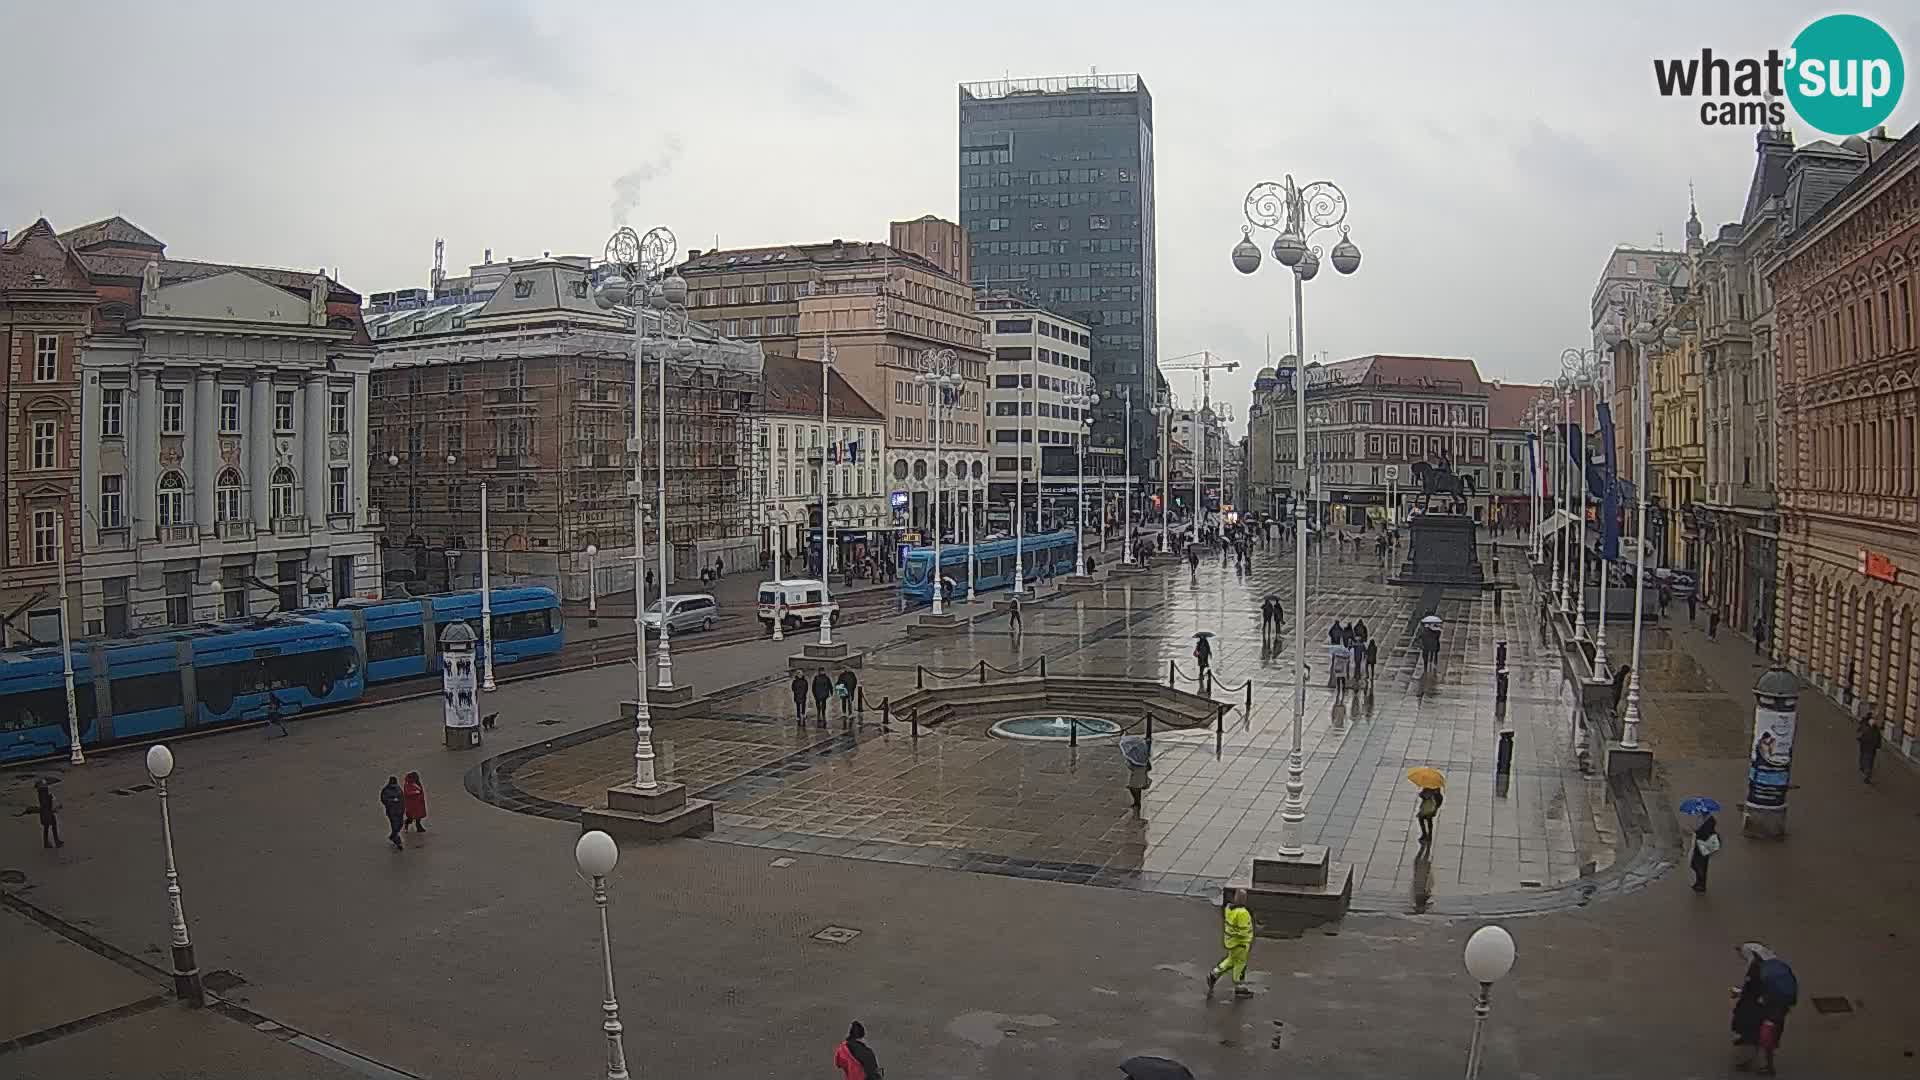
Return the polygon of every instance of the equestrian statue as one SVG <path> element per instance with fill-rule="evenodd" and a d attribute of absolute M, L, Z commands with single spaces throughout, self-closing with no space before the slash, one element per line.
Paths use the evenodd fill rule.
<path fill-rule="evenodd" d="M 1475 492 L 1475 482 L 1471 475 L 1454 473 L 1450 459 L 1443 455 L 1437 465 L 1423 461 L 1413 463 L 1412 470 L 1415 480 L 1419 483 L 1422 495 L 1420 507 L 1422 513 L 1428 512 L 1431 497 L 1437 494 L 1452 495 L 1451 513 L 1464 515 L 1467 511 L 1467 498 Z"/>

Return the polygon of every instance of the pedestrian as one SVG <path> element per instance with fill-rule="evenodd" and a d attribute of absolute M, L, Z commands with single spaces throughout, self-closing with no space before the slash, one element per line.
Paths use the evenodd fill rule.
<path fill-rule="evenodd" d="M 1190 544 L 1188 554 L 1188 559 L 1190 566 L 1190 576 L 1197 579 L 1197 570 L 1199 563 L 1199 555 L 1197 547 Z"/>
<path fill-rule="evenodd" d="M 866 1032 L 862 1023 L 857 1020 L 851 1023 L 846 1039 L 835 1050 L 834 1065 L 842 1071 L 843 1080 L 879 1080 L 884 1075 L 876 1056 L 864 1041 Z"/>
<path fill-rule="evenodd" d="M 1659 588 L 1658 599 L 1659 614 L 1664 618 L 1668 610 L 1672 597 L 1671 585 L 1663 580 Z"/>
<path fill-rule="evenodd" d="M 1444 800 L 1444 796 L 1440 788 L 1422 788 L 1418 797 L 1418 807 L 1416 815 L 1420 834 L 1420 846 L 1427 847 L 1431 845 L 1433 837 L 1433 823 Z"/>
<path fill-rule="evenodd" d="M 1151 767 L 1150 756 L 1137 760 L 1123 756 L 1128 768 L 1128 776 L 1127 785 L 1134 815 L 1137 820 L 1143 813 L 1143 792 L 1151 787 Z"/>
<path fill-rule="evenodd" d="M 43 830 L 43 848 L 64 848 L 64 841 L 60 836 L 58 824 L 58 813 L 63 806 L 50 788 L 48 780 L 43 777 L 36 780 L 34 785 L 37 803 L 38 818 Z"/>
<path fill-rule="evenodd" d="M 1762 617 L 1755 620 L 1754 635 L 1756 654 L 1765 655 L 1768 633 L 1768 626 L 1765 619 Z"/>
<path fill-rule="evenodd" d="M 796 711 L 796 725 L 801 728 L 805 728 L 807 701 L 809 694 L 809 683 L 804 673 L 796 673 L 791 681 L 790 688 Z"/>
<path fill-rule="evenodd" d="M 1363 684 L 1366 673 L 1366 653 L 1364 644 L 1357 642 L 1351 649 L 1352 684 L 1356 689 Z"/>
<path fill-rule="evenodd" d="M 416 832 L 425 832 L 424 822 L 427 816 L 427 803 L 423 784 L 418 771 L 411 771 L 406 774 L 402 787 L 404 823 L 413 826 Z"/>
<path fill-rule="evenodd" d="M 1267 639 L 1271 632 L 1274 621 L 1276 601 L 1274 597 L 1266 597 L 1262 603 L 1262 625 L 1263 641 Z"/>
<path fill-rule="evenodd" d="M 1502 639 L 1497 642 L 1496 649 L 1496 670 L 1504 670 L 1507 668 L 1508 646 L 1506 640 Z"/>
<path fill-rule="evenodd" d="M 269 690 L 265 718 L 268 729 L 268 738 L 276 737 L 272 732 L 277 729 L 279 737 L 284 737 L 290 733 L 284 721 L 280 703 L 276 692 Z"/>
<path fill-rule="evenodd" d="M 1366 645 L 1366 662 L 1367 684 L 1371 688 L 1377 663 L 1378 646 L 1376 641 L 1369 640 Z"/>
<path fill-rule="evenodd" d="M 1707 889 L 1709 861 L 1721 848 L 1722 841 L 1717 831 L 1717 819 L 1709 813 L 1695 830 L 1689 864 L 1694 876 L 1691 888 L 1697 893 L 1704 893 Z"/>
<path fill-rule="evenodd" d="M 1209 674 L 1211 653 L 1210 639 L 1206 636 L 1201 636 L 1197 638 L 1193 654 L 1197 662 L 1199 673 L 1198 679 L 1203 685 Z"/>
<path fill-rule="evenodd" d="M 1009 629 L 1010 637 L 1017 638 L 1022 632 L 1022 605 L 1020 596 L 1016 593 L 1009 596 Z"/>
<path fill-rule="evenodd" d="M 1797 990 L 1788 968 L 1786 986 L 1769 986 L 1767 967 L 1781 968 L 1785 965 L 1760 945 L 1748 943 L 1738 947 L 1748 962 L 1742 984 L 1729 991 L 1735 1000 L 1730 1027 L 1735 1036 L 1734 1045 L 1744 1054 L 1734 1067 L 1739 1071 L 1752 1071 L 1757 1059 L 1761 1075 L 1775 1075 L 1775 1054 L 1781 1042 L 1788 1013 L 1797 1001 Z"/>
<path fill-rule="evenodd" d="M 844 728 L 851 729 L 853 725 L 854 708 L 857 689 L 857 678 L 849 667 L 841 672 L 835 683 L 835 694 L 838 698 L 841 706 L 841 714 Z"/>
<path fill-rule="evenodd" d="M 404 846 L 401 837 L 405 819 L 404 796 L 397 776 L 390 776 L 380 793 L 380 800 L 390 825 L 389 840 L 395 850 L 403 850 Z"/>
<path fill-rule="evenodd" d="M 1089 576 L 1093 575 L 1097 568 L 1097 560 L 1094 555 L 1089 554 L 1086 558 L 1086 562 L 1087 572 Z"/>
<path fill-rule="evenodd" d="M 1691 625 L 1695 622 L 1697 603 L 1697 596 L 1694 594 L 1689 594 L 1687 598 L 1687 603 L 1689 623 Z"/>
<path fill-rule="evenodd" d="M 1882 731 L 1869 714 L 1859 721 L 1857 736 L 1858 750 L 1858 765 L 1864 783 L 1871 783 L 1875 759 L 1883 741 Z"/>
<path fill-rule="evenodd" d="M 1710 605 L 1709 612 L 1709 622 L 1708 629 L 1709 639 L 1713 640 L 1717 639 L 1717 630 L 1721 620 L 1721 615 L 1717 606 Z"/>
<path fill-rule="evenodd" d="M 1631 665 L 1622 665 L 1616 670 L 1613 681 L 1613 692 L 1612 707 L 1614 712 L 1618 712 L 1628 681 L 1631 670 Z"/>
<path fill-rule="evenodd" d="M 1344 698 L 1348 687 L 1353 650 L 1350 645 L 1344 644 L 1329 646 L 1330 672 L 1331 680 L 1339 697 Z"/>
<path fill-rule="evenodd" d="M 717 581 L 725 574 L 723 557 L 716 556 L 716 558 L 712 573 L 712 580 Z"/>
<path fill-rule="evenodd" d="M 650 602 L 655 589 L 655 575 L 653 569 L 647 569 L 644 576 L 645 594 L 643 597 L 643 602 Z"/>
<path fill-rule="evenodd" d="M 1223 943 L 1226 955 L 1206 977 L 1206 986 L 1209 999 L 1220 976 L 1226 974 L 1232 983 L 1234 998 L 1252 997 L 1252 992 L 1244 983 L 1253 934 L 1253 920 L 1247 905 L 1246 889 L 1236 889 L 1223 911 Z"/>
<path fill-rule="evenodd" d="M 710 577 L 711 573 L 709 569 L 703 566 L 700 572 L 701 581 L 704 588 L 710 585 Z"/>
<path fill-rule="evenodd" d="M 815 716 L 815 727 L 823 729 L 827 727 L 827 703 L 833 693 L 833 681 L 823 669 L 814 674 L 811 684 L 811 688 L 816 707 Z"/>

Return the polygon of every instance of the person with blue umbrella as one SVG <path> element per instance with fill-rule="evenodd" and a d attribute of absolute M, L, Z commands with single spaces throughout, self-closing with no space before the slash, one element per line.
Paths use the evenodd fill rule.
<path fill-rule="evenodd" d="M 1718 834 L 1715 813 L 1721 808 L 1715 799 L 1703 796 L 1694 796 L 1683 801 L 1680 807 L 1681 812 L 1690 816 L 1704 816 L 1695 830 L 1688 863 L 1694 875 L 1692 890 L 1699 894 L 1707 891 L 1707 878 L 1710 859 L 1721 849 L 1722 841 Z"/>

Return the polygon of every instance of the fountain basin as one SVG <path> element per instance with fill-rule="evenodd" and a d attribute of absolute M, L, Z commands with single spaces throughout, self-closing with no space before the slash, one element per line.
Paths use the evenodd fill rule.
<path fill-rule="evenodd" d="M 1097 717 L 1068 714 L 1042 714 L 1010 718 L 996 723 L 988 731 L 996 737 L 1019 741 L 1065 743 L 1072 739 L 1074 726 L 1078 727 L 1078 741 L 1114 739 L 1122 733 L 1122 727 L 1115 722 Z"/>

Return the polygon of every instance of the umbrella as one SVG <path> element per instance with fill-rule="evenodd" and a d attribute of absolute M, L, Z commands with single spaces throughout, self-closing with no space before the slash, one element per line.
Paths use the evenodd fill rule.
<path fill-rule="evenodd" d="M 1759 974 L 1764 991 L 1784 1004 L 1791 1005 L 1797 1002 L 1797 978 L 1788 962 L 1777 958 L 1762 961 Z"/>
<path fill-rule="evenodd" d="M 1131 1080 L 1195 1080 L 1191 1071 L 1182 1064 L 1165 1058 L 1149 1056 L 1136 1056 L 1122 1062 L 1119 1069 Z"/>
<path fill-rule="evenodd" d="M 1410 769 L 1406 775 L 1409 780 L 1424 789 L 1436 789 L 1444 787 L 1445 781 L 1444 775 L 1438 770 L 1429 766 L 1424 766 Z"/>
<path fill-rule="evenodd" d="M 1145 738 L 1140 736 L 1125 736 L 1119 740 L 1119 749 L 1129 766 L 1141 768 L 1150 767 L 1151 746 Z"/>
<path fill-rule="evenodd" d="M 1711 797 L 1701 796 L 1693 796 L 1682 801 L 1679 807 L 1679 812 L 1685 815 L 1698 816 L 1717 813 L 1721 810 L 1721 805 Z"/>
<path fill-rule="evenodd" d="M 1433 627 L 1437 627 L 1441 625 L 1443 620 L 1439 616 L 1430 614 L 1424 617 L 1421 621 L 1423 626 Z"/>
<path fill-rule="evenodd" d="M 1197 639 L 1203 639 L 1215 636 L 1212 632 L 1206 631 L 1198 631 L 1193 636 Z"/>

